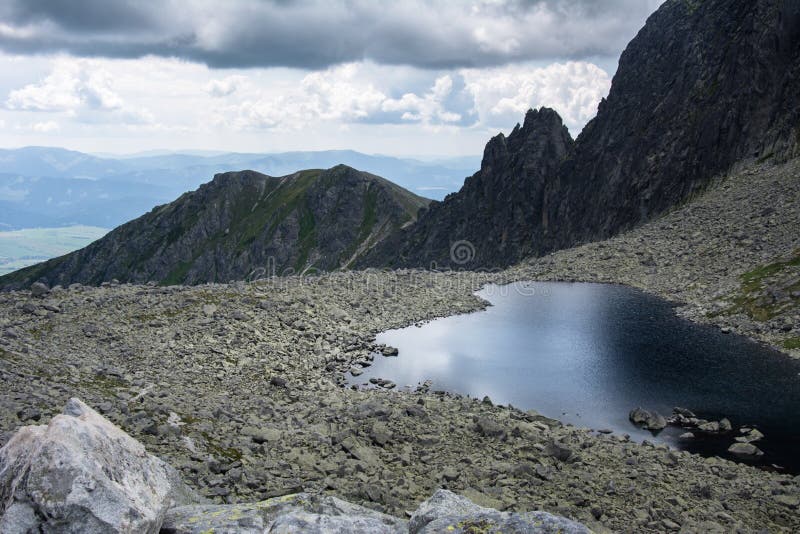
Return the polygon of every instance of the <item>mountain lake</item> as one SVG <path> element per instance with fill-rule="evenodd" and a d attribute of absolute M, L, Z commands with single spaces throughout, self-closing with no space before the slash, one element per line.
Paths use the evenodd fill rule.
<path fill-rule="evenodd" d="M 374 356 L 373 364 L 349 382 L 369 387 L 370 377 L 393 380 L 400 387 L 414 387 L 429 379 L 431 388 L 481 398 L 488 395 L 494 403 L 529 409 L 576 426 L 611 430 L 639 441 L 646 439 L 697 453 L 726 457 L 740 426 L 757 427 L 766 437 L 754 443 L 766 454 L 757 462 L 766 467 L 776 464 L 788 472 L 800 473 L 800 363 L 746 338 L 680 319 L 669 302 L 625 286 L 589 283 L 535 282 L 486 286 L 476 294 L 492 304 L 486 310 L 444 318 L 379 334 L 376 341 L 399 349 L 398 357 Z M 678 439 L 687 429 L 669 426 L 657 434 L 637 427 L 628 420 L 629 411 L 639 406 L 669 417 L 674 407 L 683 407 L 708 420 L 730 419 L 734 432 L 688 440 Z"/>

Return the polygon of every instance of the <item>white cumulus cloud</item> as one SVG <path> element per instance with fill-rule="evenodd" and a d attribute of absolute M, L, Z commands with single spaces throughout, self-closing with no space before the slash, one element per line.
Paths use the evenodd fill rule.
<path fill-rule="evenodd" d="M 205 86 L 206 92 L 212 96 L 217 97 L 225 97 L 233 94 L 247 83 L 247 79 L 245 76 L 237 75 L 233 75 L 220 79 L 211 79 Z"/>
<path fill-rule="evenodd" d="M 54 121 L 45 121 L 43 122 L 38 122 L 34 123 L 29 127 L 34 131 L 40 133 L 47 133 L 58 130 L 60 127 L 58 123 Z"/>
<path fill-rule="evenodd" d="M 123 99 L 114 88 L 114 79 L 111 73 L 100 65 L 98 61 L 65 57 L 55 60 L 51 72 L 41 80 L 11 91 L 5 103 L 7 109 L 17 111 L 50 112 L 59 112 L 82 121 L 91 123 L 114 122 L 125 124 L 147 123 L 153 120 L 152 114 L 146 109 L 134 109 L 126 105 Z"/>
<path fill-rule="evenodd" d="M 609 74 L 592 63 L 584 62 L 553 63 L 539 68 L 517 65 L 487 69 L 466 69 L 459 71 L 465 80 L 466 89 L 472 96 L 480 122 L 487 126 L 505 127 L 518 121 L 527 109 L 545 106 L 555 109 L 575 136 L 582 128 L 596 113 L 599 101 L 608 94 L 611 82 Z"/>
<path fill-rule="evenodd" d="M 453 79 L 448 74 L 438 77 L 428 91 L 420 92 L 405 92 L 395 98 L 389 96 L 393 87 L 379 88 L 380 80 L 364 63 L 352 63 L 306 74 L 297 86 L 273 95 L 263 91 L 234 105 L 222 107 L 217 114 L 217 123 L 228 123 L 238 129 L 264 129 L 275 128 L 298 129 L 319 121 L 347 124 L 356 122 L 381 123 L 417 122 L 425 124 L 448 123 L 460 120 L 461 116 L 445 109 L 444 100 L 452 93 Z"/>

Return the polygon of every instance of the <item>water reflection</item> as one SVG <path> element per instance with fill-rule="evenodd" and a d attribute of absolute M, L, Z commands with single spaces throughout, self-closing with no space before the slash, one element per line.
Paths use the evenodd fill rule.
<path fill-rule="evenodd" d="M 676 317 L 670 304 L 627 287 L 600 284 L 537 283 L 506 287 L 488 286 L 478 293 L 494 305 L 483 312 L 440 319 L 422 326 L 389 331 L 378 336 L 378 341 L 399 348 L 399 358 L 376 358 L 374 365 L 353 382 L 364 383 L 371 377 L 388 378 L 401 385 L 433 380 L 434 387 L 479 397 L 489 395 L 495 402 L 533 409 L 574 424 L 629 433 L 638 438 L 652 438 L 651 433 L 634 428 L 626 419 L 630 409 L 639 405 L 668 414 L 673 406 L 685 406 L 709 418 L 727 416 L 736 424 L 756 424 L 768 437 L 761 445 L 770 460 L 800 470 L 794 451 L 800 450 L 800 363 L 736 336 L 726 335 L 713 328 L 691 324 Z M 677 429 L 664 431 L 658 438 L 677 446 Z M 725 444 L 719 444 L 705 453 L 724 453 Z"/>

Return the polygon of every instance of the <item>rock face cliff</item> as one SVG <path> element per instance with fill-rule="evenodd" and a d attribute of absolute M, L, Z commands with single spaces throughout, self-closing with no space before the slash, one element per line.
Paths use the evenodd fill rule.
<path fill-rule="evenodd" d="M 600 103 L 596 118 L 589 123 L 577 139 L 574 151 L 547 188 L 545 205 L 540 207 L 554 224 L 540 229 L 542 252 L 612 235 L 664 212 L 706 186 L 711 178 L 743 160 L 776 158 L 782 161 L 800 154 L 800 3 L 795 1 L 763 0 L 669 0 L 651 17 L 623 53 L 608 98 Z"/>
<path fill-rule="evenodd" d="M 113 280 L 136 282 L 155 281 L 165 284 L 189 284 L 215 282 L 347 267 L 357 258 L 400 227 L 413 221 L 418 211 L 429 202 L 379 177 L 341 165 L 325 171 L 310 170 L 279 178 L 270 177 L 253 171 L 232 172 L 216 175 L 212 181 L 170 203 L 120 227 L 86 248 L 0 278 L 0 287 L 23 287 L 42 279 L 51 285 L 72 283 L 97 284 Z"/>
<path fill-rule="evenodd" d="M 403 265 L 475 268 L 505 266 L 531 254 L 539 255 L 583 242 L 606 238 L 658 216 L 708 185 L 711 179 L 744 159 L 785 160 L 800 154 L 800 2 L 768 0 L 667 0 L 622 53 L 608 98 L 601 102 L 596 115 L 572 145 L 555 112 L 545 109 L 528 113 L 523 128 L 514 130 L 507 139 L 500 135 L 488 142 L 480 172 L 467 180 L 462 190 L 425 212 L 418 223 L 388 240 L 361 262 L 367 265 Z M 459 244 L 469 252 L 459 256 Z"/>
<path fill-rule="evenodd" d="M 467 179 L 460 192 L 450 195 L 442 202 L 431 205 L 416 224 L 398 232 L 361 260 L 362 265 L 372 263 L 393 266 L 412 265 L 426 267 L 488 265 L 507 264 L 536 252 L 534 229 L 548 221 L 534 220 L 542 215 L 531 207 L 542 204 L 547 183 L 557 171 L 559 165 L 571 150 L 573 142 L 557 113 L 549 108 L 528 111 L 522 126 L 518 124 L 507 138 L 501 133 L 490 140 L 485 149 L 480 171 Z"/>

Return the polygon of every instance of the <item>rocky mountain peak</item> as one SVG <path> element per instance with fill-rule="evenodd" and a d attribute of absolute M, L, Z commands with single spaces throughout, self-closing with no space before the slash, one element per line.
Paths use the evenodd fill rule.
<path fill-rule="evenodd" d="M 480 171 L 465 180 L 465 184 L 458 193 L 449 195 L 442 203 L 434 204 L 422 214 L 415 224 L 382 243 L 361 262 L 398 266 L 411 265 L 444 267 L 507 264 L 525 257 L 534 250 L 531 219 L 535 214 L 529 211 L 530 202 L 540 199 L 549 181 L 554 179 L 561 162 L 570 153 L 573 142 L 558 113 L 548 108 L 528 111 L 522 126 L 517 125 L 507 137 L 501 133 L 491 139 L 486 145 Z M 470 254 L 453 259 L 452 250 L 455 244 L 462 244 Z"/>

